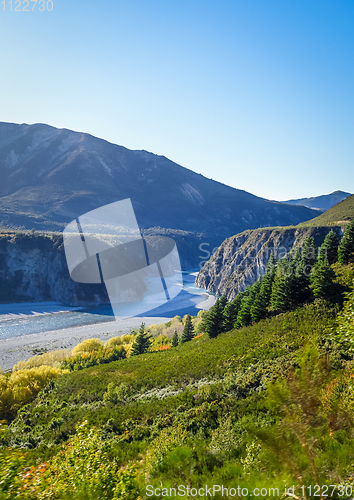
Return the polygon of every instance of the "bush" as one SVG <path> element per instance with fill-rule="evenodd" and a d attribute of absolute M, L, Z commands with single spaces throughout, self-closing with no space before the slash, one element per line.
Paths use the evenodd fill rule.
<path fill-rule="evenodd" d="M 100 340 L 96 338 L 92 338 L 94 339 L 87 339 L 80 343 L 73 349 L 72 354 L 74 356 L 85 353 L 98 351 L 103 348 L 104 344 L 103 341 Z"/>
<path fill-rule="evenodd" d="M 94 498 L 114 500 L 133 500 L 137 499 L 136 469 L 134 464 L 121 469 L 115 460 L 110 459 L 111 448 L 108 442 L 103 440 L 100 431 L 94 427 L 90 428 L 86 420 L 77 429 L 76 435 L 63 445 L 61 451 L 51 459 L 48 463 L 44 463 L 37 467 L 33 467 L 22 476 L 22 483 L 20 490 L 25 498 L 38 499 L 59 499 L 64 494 L 84 493 L 88 493 Z"/>
<path fill-rule="evenodd" d="M 28 369 L 45 365 L 46 366 L 51 366 L 55 368 L 60 368 L 62 361 L 69 358 L 72 353 L 70 349 L 53 351 L 44 354 L 35 356 L 30 358 L 26 361 L 21 361 L 14 365 L 12 370 L 13 372 L 24 369 Z"/>
<path fill-rule="evenodd" d="M 15 371 L 8 377 L 0 374 L 0 419 L 11 420 L 20 408 L 34 400 L 37 395 L 43 388 L 47 386 L 49 382 L 57 378 L 62 372 L 62 370 L 47 366 L 42 366 L 37 368 L 33 368 Z"/>
<path fill-rule="evenodd" d="M 126 358 L 127 354 L 126 350 L 124 346 L 117 346 L 117 347 L 106 349 L 100 349 L 96 351 L 88 352 L 81 353 L 77 355 L 67 359 L 62 362 L 62 368 L 67 369 L 71 371 L 75 371 L 80 370 L 94 366 L 102 364 L 106 364 L 115 361 Z"/>

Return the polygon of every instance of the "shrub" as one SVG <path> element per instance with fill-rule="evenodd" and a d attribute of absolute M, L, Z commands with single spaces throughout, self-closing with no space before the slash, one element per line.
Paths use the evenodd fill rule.
<path fill-rule="evenodd" d="M 73 494 L 81 492 L 89 493 L 93 498 L 118 500 L 120 499 L 133 500 L 137 498 L 136 470 L 134 464 L 121 469 L 115 460 L 110 459 L 111 445 L 103 439 L 100 431 L 94 427 L 90 428 L 86 420 L 77 429 L 76 435 L 63 445 L 61 451 L 51 459 L 48 463 L 44 463 L 37 467 L 33 467 L 22 476 L 22 486 L 20 490 L 24 495 L 29 494 L 28 498 L 43 499 L 58 499 L 64 494 Z"/>
<path fill-rule="evenodd" d="M 47 386 L 49 382 L 57 378 L 62 372 L 62 370 L 47 366 L 42 366 L 33 368 L 15 371 L 8 377 L 0 374 L 0 418 L 3 419 L 11 420 L 20 408 L 34 400 L 40 390 Z"/>
<path fill-rule="evenodd" d="M 80 370 L 94 366 L 102 364 L 106 364 L 115 361 L 126 358 L 127 354 L 126 350 L 124 346 L 117 346 L 117 347 L 106 349 L 101 349 L 97 351 L 81 353 L 77 355 L 67 359 L 62 362 L 62 368 L 68 369 L 71 371 L 75 371 Z"/>
<path fill-rule="evenodd" d="M 339 345 L 345 350 L 347 354 L 353 356 L 354 352 L 354 289 L 351 293 L 346 294 L 347 300 L 344 305 L 343 311 L 338 315 L 338 327 L 334 336 L 335 342 Z"/>
<path fill-rule="evenodd" d="M 85 353 L 98 351 L 103 348 L 104 344 L 103 341 L 100 340 L 96 338 L 92 338 L 94 339 L 87 339 L 80 343 L 73 349 L 72 354 L 74 356 Z"/>
<path fill-rule="evenodd" d="M 21 361 L 16 364 L 12 370 L 13 372 L 24 369 L 28 369 L 45 365 L 46 366 L 51 366 L 56 368 L 60 368 L 61 362 L 71 356 L 71 349 L 62 350 L 53 351 L 40 355 L 34 356 L 30 358 L 26 361 Z"/>
<path fill-rule="evenodd" d="M 147 451 L 145 459 L 145 463 L 148 474 L 154 474 L 163 464 L 163 462 L 168 453 L 175 448 L 182 446 L 185 442 L 187 437 L 187 432 L 180 426 L 169 428 L 162 430 L 158 437 L 153 440 Z"/>
<path fill-rule="evenodd" d="M 105 349 L 110 348 L 116 347 L 124 344 L 123 343 L 122 337 L 120 337 L 116 336 L 109 339 L 105 342 L 104 347 Z"/>

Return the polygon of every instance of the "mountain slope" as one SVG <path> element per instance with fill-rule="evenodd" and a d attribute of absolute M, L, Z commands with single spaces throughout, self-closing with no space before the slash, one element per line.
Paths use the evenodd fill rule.
<path fill-rule="evenodd" d="M 214 237 L 219 234 L 218 245 L 226 237 L 244 230 L 261 226 L 297 224 L 314 216 L 316 212 L 304 207 L 286 205 L 279 202 L 272 202 L 206 178 L 179 165 L 164 157 L 143 151 L 133 151 L 86 134 L 39 124 L 35 125 L 0 123 L 0 173 L 2 181 L 0 187 L 0 223 L 44 230 L 61 230 L 74 218 L 103 205 L 127 198 L 131 198 L 140 228 L 158 227 L 205 233 Z"/>
<path fill-rule="evenodd" d="M 307 236 L 313 236 L 318 247 L 322 244 L 326 235 L 333 228 L 329 227 L 280 227 L 276 228 L 264 228 L 253 230 L 249 230 L 227 239 L 222 244 L 207 263 L 203 266 L 196 279 L 196 286 L 207 289 L 219 296 L 225 294 L 231 301 L 238 292 L 245 290 L 247 286 L 251 285 L 261 277 L 265 275 L 268 262 L 272 250 L 277 260 L 294 248 L 300 248 Z M 340 236 L 342 235 L 341 227 L 334 227 L 334 231 Z"/>
<path fill-rule="evenodd" d="M 317 217 L 301 225 L 312 226 L 339 225 L 343 225 L 350 221 L 354 219 L 354 195 L 351 196 L 342 201 L 324 213 Z"/>
<path fill-rule="evenodd" d="M 285 201 L 284 203 L 295 205 L 300 205 L 315 209 L 324 210 L 324 211 L 329 209 L 351 195 L 351 193 L 340 191 L 336 191 L 330 194 L 315 197 L 307 198 L 297 199 Z"/>

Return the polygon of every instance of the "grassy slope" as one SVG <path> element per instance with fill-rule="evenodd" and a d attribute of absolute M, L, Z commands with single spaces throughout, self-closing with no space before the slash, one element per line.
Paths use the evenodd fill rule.
<path fill-rule="evenodd" d="M 305 223 L 298 225 L 302 227 L 311 225 L 312 226 L 342 225 L 344 221 L 346 223 L 354 219 L 354 195 L 347 198 L 316 218 L 309 221 Z"/>
<path fill-rule="evenodd" d="M 198 381 L 208 379 L 219 384 L 220 399 L 228 397 L 225 387 L 225 377 L 233 377 L 240 393 L 234 400 L 245 398 L 255 393 L 261 395 L 262 384 L 277 375 L 284 375 L 289 367 L 294 364 L 305 343 L 322 335 L 334 325 L 334 312 L 312 305 L 261 322 L 252 326 L 224 334 L 212 341 L 204 336 L 182 346 L 166 351 L 147 354 L 67 374 L 60 378 L 51 393 L 44 395 L 23 411 L 10 427 L 10 444 L 25 444 L 33 438 L 36 443 L 48 444 L 54 440 L 58 443 L 74 431 L 75 424 L 86 418 L 93 424 L 103 426 L 111 418 L 117 426 L 128 419 L 134 420 L 133 426 L 145 426 L 145 437 L 149 436 L 150 426 L 182 405 L 186 410 L 194 408 L 201 404 L 194 396 L 198 390 Z M 123 381 L 129 385 L 129 397 L 145 394 L 152 389 L 171 388 L 180 390 L 179 394 L 164 398 L 137 400 L 130 399 L 125 403 L 112 404 L 103 402 L 103 396 L 110 381 L 118 385 Z M 49 425 L 52 420 L 58 418 L 64 419 L 60 431 L 54 434 Z"/>
<path fill-rule="evenodd" d="M 266 230 L 277 230 L 283 232 L 290 229 L 295 229 L 311 227 L 342 226 L 354 219 L 354 194 L 353 194 L 327 211 L 315 218 L 295 226 L 276 226 L 260 228 L 253 230 L 247 230 L 239 234 L 247 234 L 253 231 L 260 232 Z"/>

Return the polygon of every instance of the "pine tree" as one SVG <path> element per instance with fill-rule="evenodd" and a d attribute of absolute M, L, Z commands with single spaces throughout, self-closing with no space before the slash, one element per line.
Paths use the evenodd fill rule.
<path fill-rule="evenodd" d="M 298 248 L 294 254 L 291 260 L 291 264 L 293 271 L 289 284 L 291 295 L 290 299 L 293 305 L 297 305 L 305 302 L 311 298 L 312 293 L 309 287 L 310 285 L 310 274 L 313 267 L 313 259 L 309 259 L 306 263 L 306 250 L 302 254 Z M 316 248 L 312 246 L 311 254 L 316 252 Z"/>
<path fill-rule="evenodd" d="M 347 264 L 354 262 L 354 221 L 353 221 L 347 225 L 344 235 L 340 243 L 338 250 L 338 260 L 342 265 Z"/>
<path fill-rule="evenodd" d="M 253 304 L 250 310 L 251 317 L 253 322 L 257 322 L 263 319 L 267 316 L 268 308 L 269 307 L 272 289 L 276 268 L 276 263 L 273 251 L 272 252 L 268 262 L 266 275 L 261 279 L 261 284 L 259 292 L 256 296 L 254 300 Z"/>
<path fill-rule="evenodd" d="M 220 300 L 220 306 L 223 311 L 224 311 L 225 307 L 227 306 L 228 302 L 227 296 L 224 294 L 225 295 L 221 296 L 219 300 Z"/>
<path fill-rule="evenodd" d="M 243 294 L 242 292 L 239 292 L 233 300 L 226 305 L 223 312 L 223 330 L 226 332 L 232 330 L 234 326 L 239 311 L 241 306 L 241 302 Z"/>
<path fill-rule="evenodd" d="M 335 286 L 333 282 L 335 280 L 336 276 L 327 259 L 323 259 L 319 258 L 312 271 L 311 278 L 311 286 L 313 293 L 316 298 L 322 298 L 326 300 L 332 300 L 335 293 Z"/>
<path fill-rule="evenodd" d="M 191 316 L 189 313 L 186 317 L 185 322 L 183 333 L 180 341 L 182 344 L 186 342 L 191 341 L 194 337 L 194 328 L 192 322 Z"/>
<path fill-rule="evenodd" d="M 174 332 L 174 334 L 172 340 L 172 347 L 177 347 L 179 343 L 179 337 L 176 329 Z"/>
<path fill-rule="evenodd" d="M 277 311 L 286 311 L 291 309 L 299 303 L 299 291 L 301 282 L 299 276 L 298 277 L 297 263 L 289 256 L 278 261 L 277 267 L 272 288 L 270 303 L 270 309 Z"/>
<path fill-rule="evenodd" d="M 249 287 L 248 292 L 242 299 L 241 303 L 241 307 L 236 320 L 235 325 L 236 328 L 241 328 L 241 327 L 250 325 L 252 321 L 251 312 L 252 307 L 256 297 L 259 292 L 261 284 L 260 280 L 259 280 Z"/>
<path fill-rule="evenodd" d="M 145 326 L 143 322 L 140 327 L 139 332 L 132 346 L 131 352 L 131 356 L 143 354 L 147 352 L 150 346 L 150 342 L 151 336 L 145 330 Z"/>
<path fill-rule="evenodd" d="M 302 263 L 303 271 L 305 275 L 309 279 L 311 272 L 312 268 L 317 261 L 317 248 L 315 244 L 314 238 L 312 236 L 308 236 L 305 240 L 302 249 Z"/>
<path fill-rule="evenodd" d="M 339 239 L 335 232 L 332 229 L 326 236 L 324 241 L 319 250 L 319 260 L 323 260 L 327 259 L 330 265 L 338 261 L 338 255 Z"/>
<path fill-rule="evenodd" d="M 205 321 L 205 329 L 210 338 L 214 338 L 224 331 L 224 327 L 223 325 L 224 321 L 224 317 L 223 312 L 224 308 L 220 298 L 216 302 L 210 309 L 207 317 Z"/>

